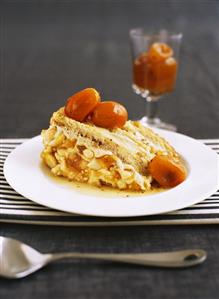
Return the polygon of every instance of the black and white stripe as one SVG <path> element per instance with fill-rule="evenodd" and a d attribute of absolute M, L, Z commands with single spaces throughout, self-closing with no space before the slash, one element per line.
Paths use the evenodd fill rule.
<path fill-rule="evenodd" d="M 202 202 L 193 206 L 177 211 L 162 215 L 148 216 L 119 218 L 101 217 L 96 217 L 84 216 L 62 212 L 45 207 L 33 202 L 14 191 L 6 181 L 3 172 L 4 162 L 8 154 L 17 146 L 26 140 L 24 137 L 19 139 L 1 139 L 0 142 L 0 222 L 33 224 L 54 225 L 69 226 L 99 226 L 134 225 L 158 225 L 191 224 L 219 224 L 219 190 L 209 198 Z M 201 141 L 213 149 L 219 154 L 219 139 L 202 139 Z"/>

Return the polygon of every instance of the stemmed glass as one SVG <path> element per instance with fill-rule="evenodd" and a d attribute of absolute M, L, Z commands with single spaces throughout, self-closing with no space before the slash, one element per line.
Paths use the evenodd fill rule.
<path fill-rule="evenodd" d="M 161 121 L 157 116 L 158 106 L 158 102 L 162 96 L 173 91 L 176 80 L 178 68 L 178 60 L 180 44 L 181 44 L 182 34 L 173 34 L 165 30 L 161 30 L 157 34 L 149 35 L 144 28 L 138 28 L 130 30 L 130 37 L 132 56 L 133 82 L 132 87 L 135 93 L 139 95 L 146 100 L 147 109 L 146 115 L 140 121 L 145 125 L 169 130 L 176 131 L 176 126 Z"/>

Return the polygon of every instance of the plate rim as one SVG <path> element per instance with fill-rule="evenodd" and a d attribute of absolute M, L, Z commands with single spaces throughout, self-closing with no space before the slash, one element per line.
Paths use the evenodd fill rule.
<path fill-rule="evenodd" d="M 44 206 L 64 212 L 90 216 L 101 217 L 134 217 L 156 215 L 173 212 L 177 210 L 185 208 L 198 203 L 202 201 L 208 197 L 215 192 L 218 188 L 217 183 L 204 193 L 198 198 L 191 200 L 189 205 L 177 205 L 177 207 L 172 208 L 162 209 L 162 211 L 154 213 L 136 212 L 127 214 L 121 213 L 121 212 L 117 214 L 109 212 L 102 212 L 101 214 L 94 211 L 94 212 L 89 211 L 89 212 L 79 210 L 76 208 L 74 208 L 74 211 L 71 209 L 62 208 L 54 202 L 54 204 L 49 203 L 45 203 L 45 201 L 37 198 L 33 198 L 36 196 L 31 196 L 31 197 L 21 190 L 15 186 L 13 180 L 9 174 L 7 168 L 8 164 L 15 154 L 18 149 L 23 146 L 26 146 L 26 144 L 35 141 L 35 140 L 39 142 L 42 136 L 38 135 L 29 139 L 18 146 L 9 154 L 4 163 L 3 171 L 7 181 L 14 190 L 25 197 L 32 201 Z M 180 136 L 198 144 L 204 148 L 208 150 L 211 155 L 215 155 L 216 160 L 218 165 L 218 158 L 217 153 L 213 151 L 210 147 L 208 147 L 200 141 L 197 140 L 189 136 L 182 134 L 159 129 L 154 130 L 162 135 L 162 133 L 169 135 L 168 134 L 175 136 Z M 170 194 L 171 191 L 178 189 L 178 190 L 182 189 L 184 182 L 176 187 L 166 191 L 162 192 L 163 193 Z M 149 200 L 151 196 L 157 196 L 157 194 L 153 194 L 149 195 L 145 195 Z M 137 200 L 144 199 L 144 195 L 140 197 L 142 198 Z M 112 200 L 109 197 L 108 200 Z M 127 200 L 126 198 L 122 200 Z"/>

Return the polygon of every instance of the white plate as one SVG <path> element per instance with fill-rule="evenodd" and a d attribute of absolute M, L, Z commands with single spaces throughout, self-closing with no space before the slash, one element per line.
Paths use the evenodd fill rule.
<path fill-rule="evenodd" d="M 87 215 L 98 216 L 124 217 L 129 216 L 153 215 L 172 211 L 190 206 L 203 200 L 208 197 L 216 191 L 218 187 L 218 159 L 215 152 L 200 142 L 187 136 L 177 133 L 161 130 L 157 130 L 158 133 L 167 139 L 184 158 L 188 164 L 189 174 L 187 178 L 183 183 L 172 189 L 162 192 L 153 194 L 125 197 L 119 193 L 110 197 L 102 191 L 100 191 L 101 196 L 97 196 L 91 193 L 81 192 L 80 189 L 74 187 L 69 183 L 64 184 L 53 179 L 42 170 L 42 165 L 40 162 L 40 153 L 43 149 L 40 135 L 25 142 L 19 146 L 8 156 L 4 165 L 4 174 L 9 184 L 19 193 L 33 201 L 48 207 L 63 211 Z"/>

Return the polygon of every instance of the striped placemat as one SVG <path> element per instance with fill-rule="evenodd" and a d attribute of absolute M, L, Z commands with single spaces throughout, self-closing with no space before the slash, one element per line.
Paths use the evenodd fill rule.
<path fill-rule="evenodd" d="M 3 173 L 3 167 L 5 159 L 12 150 L 27 139 L 1 139 L 0 142 L 0 222 L 32 224 L 50 225 L 73 226 L 105 226 L 128 225 L 162 225 L 185 224 L 219 224 L 219 190 L 214 194 L 201 203 L 195 205 L 178 211 L 160 215 L 153 216 L 131 217 L 124 218 L 94 217 L 78 215 L 62 212 L 45 207 L 33 202 L 14 191 L 7 182 Z M 201 141 L 214 150 L 219 154 L 219 139 L 202 139 Z"/>

